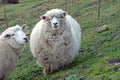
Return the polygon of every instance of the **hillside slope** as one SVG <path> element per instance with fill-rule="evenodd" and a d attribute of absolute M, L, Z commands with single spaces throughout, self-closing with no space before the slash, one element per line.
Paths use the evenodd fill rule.
<path fill-rule="evenodd" d="M 100 20 L 97 19 L 97 11 L 98 5 L 97 0 L 64 0 L 66 1 L 60 0 L 20 0 L 22 1 L 18 4 L 7 4 L 5 5 L 7 14 L 7 21 L 9 26 L 12 26 L 16 24 L 20 24 L 20 25 L 24 24 L 24 23 L 28 25 L 29 27 L 27 31 L 28 37 L 30 33 L 35 24 L 40 20 L 40 16 L 46 12 L 48 10 L 52 8 L 61 8 L 65 10 L 71 15 L 80 23 L 82 30 L 82 40 L 80 54 L 76 56 L 76 57 L 72 63 L 57 71 L 49 75 L 45 76 L 43 75 L 42 70 L 36 63 L 34 58 L 33 58 L 29 48 L 29 43 L 25 46 L 24 54 L 21 55 L 19 60 L 17 66 L 16 70 L 12 73 L 8 80 L 120 80 L 120 64 L 119 66 L 120 61 L 119 56 L 120 58 L 120 0 L 101 0 L 101 7 Z M 1 32 L 6 28 L 4 19 L 4 15 L 3 4 L 0 4 L 0 30 Z M 108 25 L 109 29 L 100 33 L 96 33 L 96 29 L 104 25 Z"/>

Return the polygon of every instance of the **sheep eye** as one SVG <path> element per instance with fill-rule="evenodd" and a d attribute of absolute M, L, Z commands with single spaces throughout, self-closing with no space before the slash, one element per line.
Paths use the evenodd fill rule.
<path fill-rule="evenodd" d="M 50 21 L 49 17 L 48 19 L 47 17 L 46 21 Z"/>
<path fill-rule="evenodd" d="M 5 37 L 6 38 L 10 37 L 10 34 L 6 34 Z"/>
<path fill-rule="evenodd" d="M 11 35 L 14 36 L 14 34 Z"/>
<path fill-rule="evenodd" d="M 50 21 L 52 19 L 49 18 L 46 20 Z"/>
<path fill-rule="evenodd" d="M 63 15 L 59 15 L 59 18 L 64 18 L 64 16 Z"/>

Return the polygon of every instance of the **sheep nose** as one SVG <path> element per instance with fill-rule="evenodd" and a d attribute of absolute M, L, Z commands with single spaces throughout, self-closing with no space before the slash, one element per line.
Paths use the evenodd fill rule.
<path fill-rule="evenodd" d="M 57 24 L 59 23 L 53 23 L 54 26 L 52 27 L 57 28 L 59 26 Z"/>
<path fill-rule="evenodd" d="M 28 42 L 28 38 L 22 38 L 26 41 L 24 42 Z"/>
<path fill-rule="evenodd" d="M 52 24 L 55 26 L 57 25 L 57 22 Z"/>

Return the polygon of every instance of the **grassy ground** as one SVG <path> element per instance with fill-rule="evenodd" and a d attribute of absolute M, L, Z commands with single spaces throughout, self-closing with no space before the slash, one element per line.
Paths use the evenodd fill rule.
<path fill-rule="evenodd" d="M 24 54 L 21 55 L 19 60 L 17 66 L 16 70 L 12 73 L 8 80 L 120 80 L 120 65 L 116 65 L 113 63 L 117 62 L 116 63 L 120 62 L 119 58 L 120 56 L 120 0 L 101 0 L 101 13 L 100 20 L 97 19 L 97 0 L 65 0 L 67 1 L 59 0 L 20 0 L 22 1 L 18 4 L 6 4 L 7 20 L 9 26 L 12 26 L 18 24 L 22 25 L 26 23 L 29 27 L 27 31 L 28 37 L 30 33 L 35 24 L 40 20 L 40 16 L 46 12 L 48 10 L 52 8 L 61 8 L 65 10 L 71 15 L 80 23 L 82 30 L 82 35 L 81 52 L 82 54 L 77 55 L 75 59 L 74 59 L 72 63 L 57 71 L 49 75 L 45 76 L 43 74 L 42 69 L 38 66 L 33 58 L 29 48 L 29 42 L 25 47 Z M 3 4 L 0 4 L 0 32 L 4 31 L 6 27 L 4 19 L 4 15 Z M 97 28 L 103 26 L 104 24 L 108 25 L 109 29 L 103 32 L 99 33 L 95 32 Z"/>

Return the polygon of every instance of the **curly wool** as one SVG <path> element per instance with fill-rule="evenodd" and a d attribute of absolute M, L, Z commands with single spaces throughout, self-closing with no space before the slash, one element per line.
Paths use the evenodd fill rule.
<path fill-rule="evenodd" d="M 60 29 L 58 30 L 53 30 L 49 21 L 42 20 L 38 22 L 34 28 L 33 29 L 30 38 L 30 45 L 31 51 L 33 55 L 36 59 L 36 61 L 39 65 L 40 66 L 44 68 L 44 74 L 52 73 L 54 71 L 60 68 L 60 67 L 64 67 L 64 65 L 69 64 L 73 59 L 78 52 L 78 51 L 80 47 L 80 41 L 81 31 L 80 27 L 76 21 L 70 15 L 66 15 L 65 18 L 62 19 L 61 24 L 62 22 Z M 54 15 L 62 14 L 63 10 L 58 9 L 54 9 L 49 11 L 45 14 L 47 17 L 50 17 Z"/>

